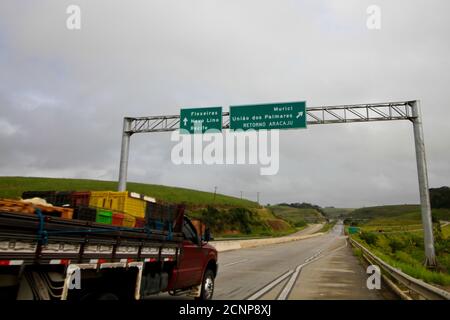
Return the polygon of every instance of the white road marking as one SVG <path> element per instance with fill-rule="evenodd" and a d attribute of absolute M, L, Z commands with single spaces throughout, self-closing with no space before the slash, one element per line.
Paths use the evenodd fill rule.
<path fill-rule="evenodd" d="M 302 268 L 307 265 L 320 259 L 325 256 L 321 256 L 322 250 L 321 250 L 316 253 L 310 257 L 306 259 L 304 263 L 300 265 L 296 268 L 294 273 L 281 292 L 277 299 L 278 300 L 286 300 L 288 297 L 291 291 L 297 280 L 299 274 Z M 347 246 L 347 240 L 345 244 L 345 245 L 342 246 L 337 248 L 326 254 L 327 255 L 328 255 L 343 248 Z"/>
<path fill-rule="evenodd" d="M 294 272 L 293 270 L 289 270 L 289 271 L 275 280 L 270 283 L 254 294 L 248 298 L 246 299 L 249 300 L 256 300 L 265 294 L 282 281 L 289 276 Z"/>
<path fill-rule="evenodd" d="M 222 267 L 225 267 L 241 263 L 248 261 L 248 259 L 244 259 L 242 260 L 241 260 L 234 262 L 223 265 Z"/>
<path fill-rule="evenodd" d="M 277 299 L 278 300 L 286 300 L 286 299 L 295 283 L 298 277 L 300 271 L 303 266 L 303 264 L 298 266 L 297 267 L 288 282 L 285 286 L 280 294 Z"/>
<path fill-rule="evenodd" d="M 297 279 L 300 272 L 303 267 L 324 257 L 322 254 L 323 250 L 320 250 L 313 255 L 307 258 L 304 263 L 297 266 L 295 270 L 290 270 L 261 289 L 245 300 L 256 300 L 267 293 L 285 279 L 290 276 L 291 277 L 276 300 L 286 300 L 288 297 L 292 289 L 295 284 Z M 327 253 L 326 255 L 333 253 L 347 246 L 347 240 L 344 245 L 337 248 Z M 238 263 L 242 261 L 238 261 Z"/>
<path fill-rule="evenodd" d="M 307 265 L 320 258 L 321 250 L 310 257 L 306 259 L 304 263 L 298 266 L 297 267 L 288 282 L 283 289 L 277 299 L 278 300 L 286 300 L 290 293 L 297 280 L 299 274 L 302 268 Z"/>

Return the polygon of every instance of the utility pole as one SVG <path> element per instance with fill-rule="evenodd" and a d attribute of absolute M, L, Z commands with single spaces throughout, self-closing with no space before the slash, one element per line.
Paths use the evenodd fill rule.
<path fill-rule="evenodd" d="M 420 101 L 418 100 L 412 103 L 412 117 L 414 136 L 416 156 L 420 198 L 422 222 L 424 230 L 425 260 L 425 265 L 429 267 L 436 267 L 436 261 L 434 243 L 433 230 L 431 210 L 429 190 L 427 169 L 425 148 L 420 106 Z"/>
<path fill-rule="evenodd" d="M 217 186 L 214 186 L 214 202 L 216 198 L 216 196 Z"/>
<path fill-rule="evenodd" d="M 242 201 L 243 198 L 243 191 L 240 191 L 240 197 Z"/>
<path fill-rule="evenodd" d="M 260 201 L 260 192 L 257 192 L 257 202 L 259 205 Z"/>

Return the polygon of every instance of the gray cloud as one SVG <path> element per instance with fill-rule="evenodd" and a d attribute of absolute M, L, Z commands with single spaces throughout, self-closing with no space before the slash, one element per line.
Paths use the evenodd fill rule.
<path fill-rule="evenodd" d="M 450 27 L 447 17 L 449 1 L 375 1 L 382 8 L 382 27 L 379 32 L 366 29 L 366 9 L 373 1 L 274 1 L 248 0 L 129 1 L 125 4 L 121 1 L 19 1 L 7 0 L 0 3 L 0 144 L 0 175 L 58 176 L 106 179 L 117 179 L 122 117 L 167 114 L 177 114 L 182 106 L 230 105 L 278 101 L 307 100 L 308 106 L 421 99 L 431 186 L 448 185 L 450 176 L 448 161 L 450 154 L 448 115 L 450 72 L 450 46 L 447 40 Z M 190 187 L 210 191 L 217 185 L 220 192 L 237 196 L 244 190 L 244 196 L 255 199 L 260 190 L 262 202 L 307 201 L 325 205 L 348 206 L 419 202 L 411 125 L 407 122 L 313 126 L 305 130 L 281 132 L 280 170 L 277 176 L 260 176 L 257 166 L 176 166 L 170 162 L 171 141 L 168 133 L 132 137 L 129 178 L 134 181 Z M 66 9 L 69 4 L 79 4 L 82 11 L 82 30 L 70 31 L 65 28 Z"/>

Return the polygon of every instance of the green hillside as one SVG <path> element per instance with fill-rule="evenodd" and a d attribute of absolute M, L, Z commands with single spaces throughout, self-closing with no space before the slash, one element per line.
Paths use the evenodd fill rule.
<path fill-rule="evenodd" d="M 328 218 L 335 219 L 337 218 L 344 217 L 347 215 L 351 214 L 355 209 L 351 208 L 344 208 L 326 207 L 322 208 L 322 209 Z"/>
<path fill-rule="evenodd" d="M 159 185 L 136 183 L 129 182 L 127 185 L 129 191 L 135 192 L 151 196 L 160 201 L 175 203 L 185 203 L 189 208 L 204 207 L 210 205 L 227 208 L 235 207 L 254 208 L 260 207 L 256 202 L 232 197 L 220 194 L 217 194 L 215 200 L 213 193 L 206 192 L 189 189 Z M 117 182 L 79 179 L 44 178 L 24 177 L 0 177 L 0 198 L 18 198 L 22 195 L 23 191 L 31 190 L 36 191 L 44 191 L 51 190 L 64 191 L 75 190 L 79 191 L 84 190 L 94 191 L 111 190 L 117 190 Z"/>
<path fill-rule="evenodd" d="M 404 204 L 406 205 L 394 205 L 360 208 L 353 211 L 345 218 L 354 222 L 361 223 L 367 226 L 374 225 L 392 226 L 401 225 L 410 225 L 421 224 L 421 215 L 420 206 L 418 205 Z M 445 220 L 450 220 L 450 209 L 432 209 L 433 221 Z"/>
<path fill-rule="evenodd" d="M 322 214 L 318 210 L 311 208 L 297 208 L 289 206 L 283 205 L 276 205 L 268 207 L 274 214 L 274 215 L 289 222 L 295 226 L 300 227 L 308 223 L 313 223 L 322 222 L 325 220 Z"/>

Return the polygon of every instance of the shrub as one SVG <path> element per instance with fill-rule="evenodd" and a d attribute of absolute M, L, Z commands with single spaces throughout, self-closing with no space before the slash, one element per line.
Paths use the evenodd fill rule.
<path fill-rule="evenodd" d="M 403 249 L 407 247 L 407 246 L 402 240 L 402 239 L 395 237 L 393 237 L 389 239 L 389 245 L 391 249 L 391 250 L 394 254 L 395 252 Z"/>
<path fill-rule="evenodd" d="M 360 238 L 365 241 L 368 245 L 376 245 L 377 239 L 377 235 L 373 233 L 364 231 L 360 233 Z"/>
<path fill-rule="evenodd" d="M 251 230 L 251 225 L 253 225 L 258 224 L 258 220 L 255 214 L 251 211 L 245 208 L 234 208 L 229 210 L 228 215 L 229 220 L 230 224 L 238 228 L 240 232 L 247 234 L 251 233 L 252 229 Z"/>
<path fill-rule="evenodd" d="M 294 226 L 297 227 L 303 227 L 307 225 L 307 224 L 304 220 L 300 220 L 300 221 L 295 222 Z"/>
<path fill-rule="evenodd" d="M 225 228 L 225 225 L 223 219 L 223 213 L 213 207 L 209 206 L 201 212 L 201 220 L 210 228 L 212 232 L 223 232 Z"/>

